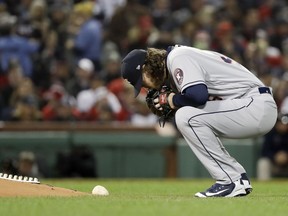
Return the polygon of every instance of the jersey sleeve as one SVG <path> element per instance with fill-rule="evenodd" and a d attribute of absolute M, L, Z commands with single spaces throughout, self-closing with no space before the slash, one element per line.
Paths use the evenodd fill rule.
<path fill-rule="evenodd" d="M 184 55 L 178 55 L 176 56 L 172 56 L 169 60 L 168 64 L 167 64 L 169 72 L 178 90 L 182 93 L 188 87 L 199 84 L 205 84 L 205 78 L 204 80 L 205 75 L 204 71 L 200 66 L 193 58 L 192 56 Z"/>

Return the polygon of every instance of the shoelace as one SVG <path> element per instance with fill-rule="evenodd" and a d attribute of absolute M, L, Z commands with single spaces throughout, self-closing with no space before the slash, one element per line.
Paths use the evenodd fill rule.
<path fill-rule="evenodd" d="M 226 186 L 221 184 L 215 183 L 217 184 L 212 185 L 207 191 L 210 191 L 217 192 L 221 190 Z"/>

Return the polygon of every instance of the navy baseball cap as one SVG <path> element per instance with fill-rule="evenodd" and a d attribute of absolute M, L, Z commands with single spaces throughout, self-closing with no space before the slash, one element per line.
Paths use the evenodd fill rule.
<path fill-rule="evenodd" d="M 145 62 L 146 54 L 147 56 L 147 51 L 146 51 L 142 49 L 135 49 L 130 52 L 127 55 L 122 61 L 121 68 L 121 73 L 123 78 L 129 80 L 130 84 L 134 86 L 135 92 L 135 97 L 137 97 L 141 89 L 142 85 L 142 68 Z"/>

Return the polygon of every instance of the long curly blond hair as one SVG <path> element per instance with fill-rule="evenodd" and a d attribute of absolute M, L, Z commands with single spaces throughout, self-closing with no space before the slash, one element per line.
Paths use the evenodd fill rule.
<path fill-rule="evenodd" d="M 165 77 L 166 63 L 165 65 L 166 53 L 167 53 L 166 50 L 153 48 L 148 48 L 147 51 L 147 55 L 145 61 L 145 72 L 148 76 L 154 78 L 152 79 L 155 84 L 155 85 L 160 87 L 164 83 Z"/>

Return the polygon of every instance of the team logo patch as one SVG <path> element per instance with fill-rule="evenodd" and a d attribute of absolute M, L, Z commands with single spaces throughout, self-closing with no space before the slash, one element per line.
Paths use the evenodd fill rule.
<path fill-rule="evenodd" d="M 176 68 L 174 72 L 174 75 L 179 86 L 180 85 L 181 85 L 183 81 L 183 72 L 180 68 Z"/>

